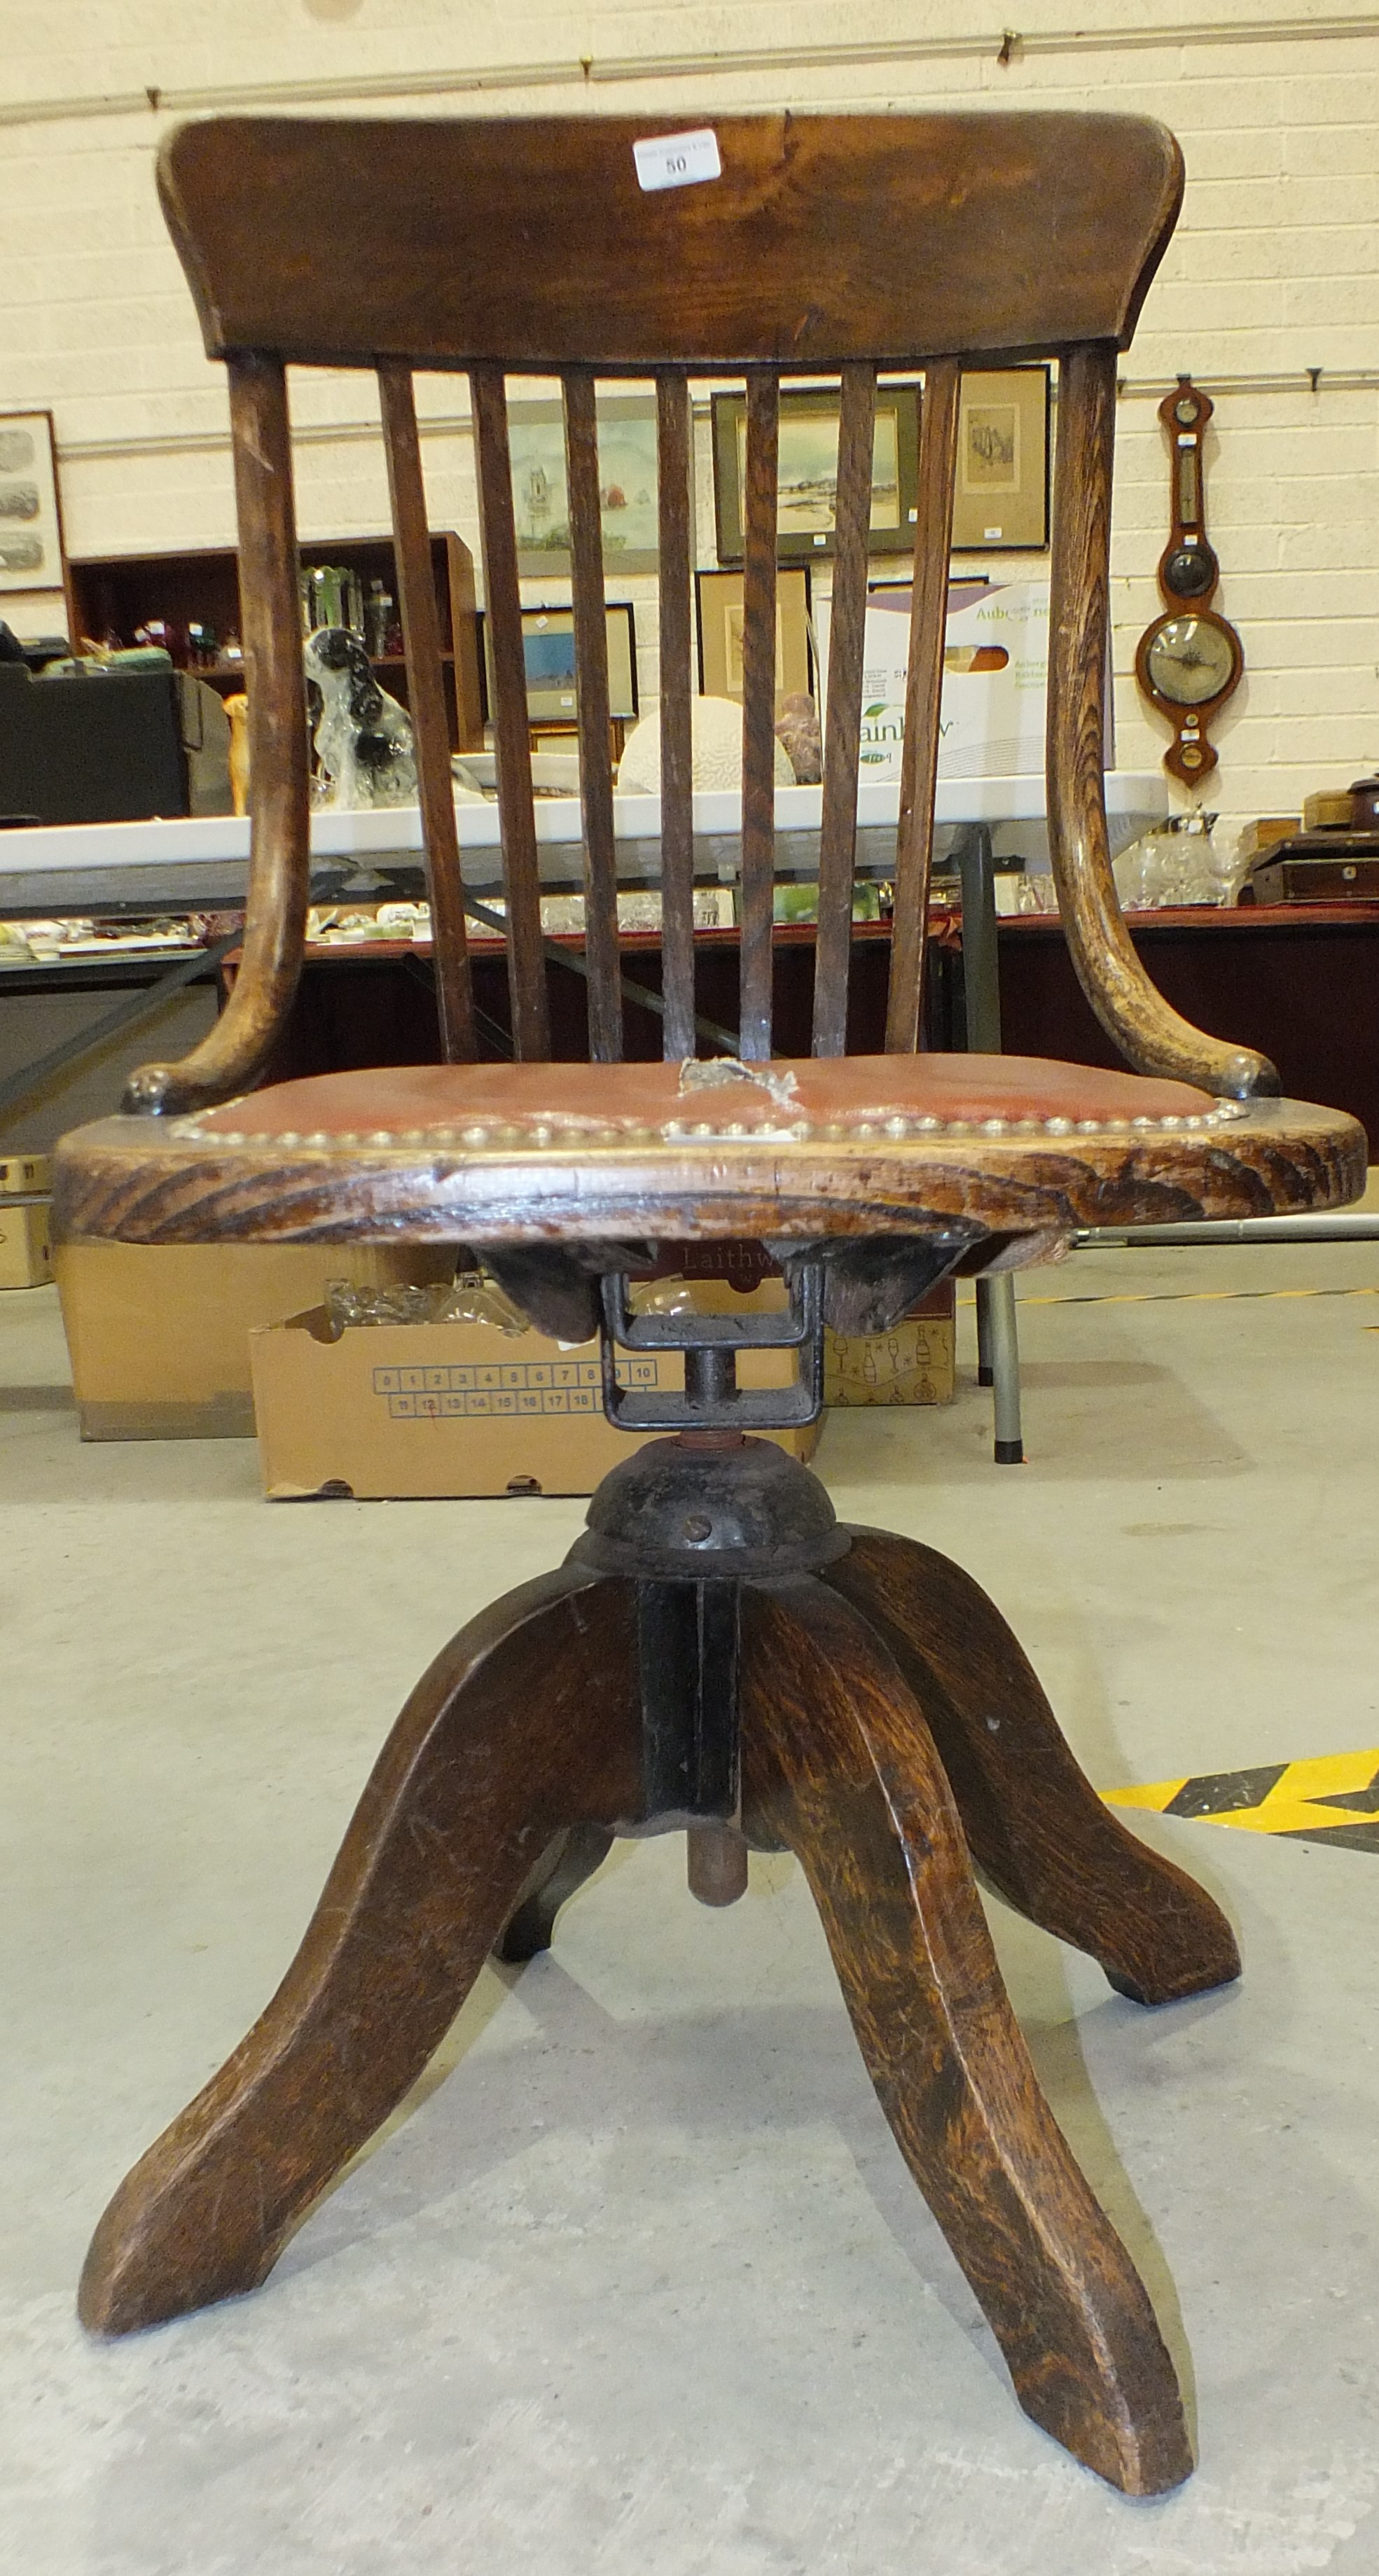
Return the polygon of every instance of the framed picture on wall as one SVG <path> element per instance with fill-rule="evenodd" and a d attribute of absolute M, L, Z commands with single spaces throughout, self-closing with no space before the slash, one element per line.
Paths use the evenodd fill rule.
<path fill-rule="evenodd" d="M 838 390 L 783 390 L 780 396 L 777 523 L 777 555 L 782 564 L 806 562 L 834 552 L 840 397 Z M 873 556 L 911 552 L 915 519 L 919 386 L 912 381 L 877 386 L 874 438 L 870 549 Z M 723 392 L 712 395 L 712 434 L 717 552 L 720 565 L 741 564 L 744 550 L 743 498 L 746 467 L 746 392 Z"/>
<path fill-rule="evenodd" d="M 607 572 L 630 574 L 655 573 L 659 558 L 656 404 L 653 396 L 600 396 L 597 405 L 600 497 L 604 561 Z M 508 419 L 519 575 L 535 579 L 571 571 L 563 405 L 558 399 L 510 405 Z"/>
<path fill-rule="evenodd" d="M 696 617 L 698 636 L 699 693 L 742 701 L 743 574 L 737 570 L 696 571 Z M 776 689 L 777 708 L 787 696 L 812 692 L 812 660 L 810 640 L 811 588 L 808 566 L 781 568 L 777 581 L 776 623 L 777 627 Z"/>
<path fill-rule="evenodd" d="M 57 484 L 52 414 L 46 411 L 0 414 L 0 593 L 48 591 L 67 593 L 68 578 Z"/>
<path fill-rule="evenodd" d="M 952 540 L 954 551 L 1044 549 L 1049 543 L 1049 441 L 1050 369 L 1044 365 L 964 374 L 960 391 L 958 456 Z"/>
<path fill-rule="evenodd" d="M 526 608 L 522 613 L 523 651 L 527 685 L 528 721 L 532 724 L 574 724 L 577 712 L 573 610 L 567 606 Z M 610 718 L 628 720 L 638 713 L 634 608 L 629 602 L 606 605 Z M 493 692 L 487 649 L 487 620 L 481 618 L 486 716 L 492 712 Z"/>

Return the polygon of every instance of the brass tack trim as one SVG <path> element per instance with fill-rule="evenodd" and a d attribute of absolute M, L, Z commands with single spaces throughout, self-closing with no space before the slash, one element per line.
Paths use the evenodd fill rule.
<path fill-rule="evenodd" d="M 783 1126 L 671 1118 L 658 1126 L 626 1126 L 606 1121 L 583 1130 L 577 1141 L 590 1148 L 647 1147 L 684 1140 L 730 1142 L 808 1141 L 870 1144 L 883 1137 L 893 1141 L 942 1140 L 978 1136 L 1079 1136 L 1202 1133 L 1249 1119 L 1252 1103 L 1221 1099 L 1202 1112 L 1073 1119 L 1064 1115 L 962 1119 L 927 1113 L 896 1113 L 884 1119 L 836 1119 L 817 1125 L 805 1118 Z M 340 1150 L 354 1148 L 549 1148 L 563 1139 L 549 1120 L 368 1131 L 286 1130 L 273 1134 L 210 1127 L 206 1112 L 170 1122 L 164 1132 L 172 1143 L 236 1148 Z"/>

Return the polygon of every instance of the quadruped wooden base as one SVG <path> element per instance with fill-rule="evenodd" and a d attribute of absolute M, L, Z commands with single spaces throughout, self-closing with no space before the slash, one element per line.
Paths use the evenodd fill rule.
<path fill-rule="evenodd" d="M 1239 1974 L 1234 1936 L 1212 1900 L 1110 1816 L 1073 1761 L 1032 1670 L 998 1612 L 969 1576 L 924 1546 L 879 1532 L 853 1530 L 847 1552 L 818 1573 L 741 1583 L 737 1674 L 742 1794 L 736 1818 L 692 1826 L 692 1884 L 712 1903 L 740 1892 L 742 1845 L 796 1851 L 817 1902 L 862 2052 L 896 2139 L 1001 2343 L 1022 2408 L 1088 2467 L 1131 2495 L 1172 2489 L 1192 2467 L 1178 2384 L 1144 2288 L 1048 2110 L 1001 1982 L 974 1881 L 974 1861 L 1011 1905 L 1096 1958 L 1119 1991 L 1150 2005 L 1211 1988 Z M 600 1863 L 617 1831 L 645 1831 L 636 1583 L 571 1565 L 508 1596 L 463 1630 L 416 1686 L 380 1758 L 294 1963 L 267 2010 L 226 2064 L 132 2170 L 101 2219 L 85 2265 L 78 2304 L 88 2328 L 118 2335 L 259 2285 L 297 2222 L 418 2077 L 491 1951 L 522 1961 L 549 1943 L 557 1908 Z"/>

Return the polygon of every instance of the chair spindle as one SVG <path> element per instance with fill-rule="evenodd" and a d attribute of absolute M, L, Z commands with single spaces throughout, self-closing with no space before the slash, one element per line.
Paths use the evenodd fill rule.
<path fill-rule="evenodd" d="M 563 380 L 581 803 L 583 827 L 589 1055 L 594 1062 L 619 1061 L 623 1054 L 617 911 L 617 880 L 610 742 L 609 692 L 595 381 L 591 372 L 570 371 Z"/>
<path fill-rule="evenodd" d="M 380 361 L 378 374 L 405 651 L 431 916 L 435 983 L 443 1060 L 472 1060 L 477 1052 L 470 968 L 466 935 L 438 614 L 412 374 L 405 361 Z"/>
<path fill-rule="evenodd" d="M 845 1053 L 854 882 L 865 619 L 871 509 L 876 376 L 872 365 L 855 361 L 842 369 L 839 444 L 819 869 L 812 1049 L 817 1057 Z"/>
<path fill-rule="evenodd" d="M 891 959 L 885 1051 L 913 1052 L 917 1046 L 922 1008 L 933 836 L 961 376 L 958 360 L 944 357 L 926 368 L 920 425 L 916 526 L 904 740 L 897 835 Z"/>
<path fill-rule="evenodd" d="M 471 383 L 494 714 L 496 765 L 506 907 L 508 968 L 514 1052 L 519 1059 L 546 1059 L 550 1052 L 549 1019 L 540 916 L 540 894 L 505 382 L 501 368 L 487 365 L 472 371 Z"/>
<path fill-rule="evenodd" d="M 693 879 L 692 713 L 693 688 L 691 582 L 693 522 L 691 397 L 688 379 L 677 371 L 663 371 L 657 380 L 660 631 L 661 855 L 663 1050 L 666 1060 L 682 1060 L 695 1054 Z"/>
<path fill-rule="evenodd" d="M 779 381 L 775 371 L 755 370 L 747 376 L 743 621 L 743 729 L 739 1048 L 744 1061 L 769 1060 L 772 1036 L 776 638 Z"/>

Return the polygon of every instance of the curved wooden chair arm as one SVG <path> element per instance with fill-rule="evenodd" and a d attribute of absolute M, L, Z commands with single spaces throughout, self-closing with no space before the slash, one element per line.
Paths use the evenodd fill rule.
<path fill-rule="evenodd" d="M 1068 351 L 1061 360 L 1053 527 L 1048 688 L 1047 787 L 1050 848 L 1065 936 L 1080 984 L 1102 1027 L 1136 1071 L 1188 1081 L 1216 1095 L 1241 1098 L 1280 1092 L 1279 1075 L 1266 1056 L 1209 1036 L 1179 1015 L 1157 990 L 1133 945 L 1121 911 L 1111 867 L 1104 797 L 1104 733 L 1108 624 L 1108 569 L 1117 350 L 1105 343 Z"/>
<path fill-rule="evenodd" d="M 122 1107 L 133 1114 L 176 1114 L 214 1105 L 249 1089 L 262 1073 L 291 1006 L 302 963 L 309 890 L 309 756 L 290 437 L 284 364 L 275 357 L 241 354 L 228 362 L 240 559 L 240 582 L 247 685 L 252 817 L 249 889 L 241 967 L 227 1005 L 208 1035 L 180 1063 L 142 1065 L 129 1078 Z"/>

